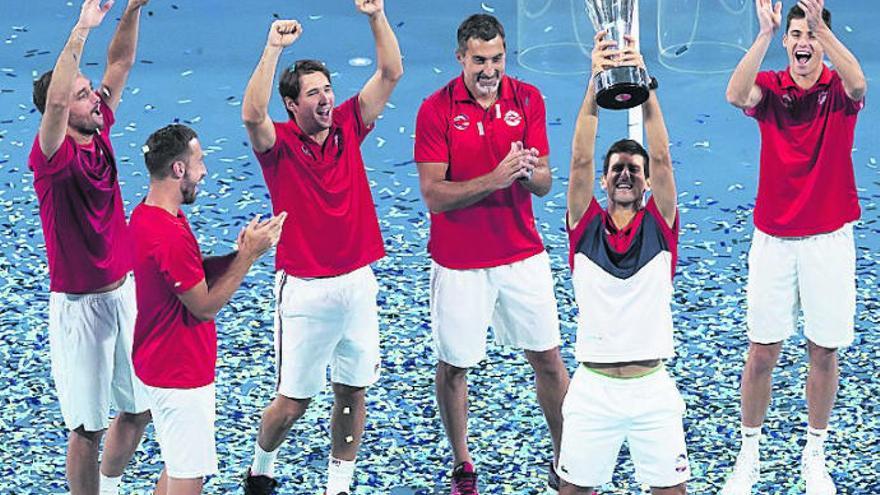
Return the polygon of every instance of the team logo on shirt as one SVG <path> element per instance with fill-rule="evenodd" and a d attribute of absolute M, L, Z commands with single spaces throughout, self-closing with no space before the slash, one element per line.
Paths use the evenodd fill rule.
<path fill-rule="evenodd" d="M 312 153 L 310 149 L 308 148 L 306 144 L 302 144 L 301 150 L 305 155 L 311 157 L 309 158 L 314 158 Z"/>
<path fill-rule="evenodd" d="M 514 110 L 510 110 L 504 115 L 504 120 L 507 125 L 511 127 L 516 127 L 522 122 L 522 118 L 520 114 Z"/>
<path fill-rule="evenodd" d="M 469 127 L 470 123 L 468 116 L 464 114 L 460 114 L 452 119 L 452 124 L 454 128 L 460 131 L 464 131 Z"/>
<path fill-rule="evenodd" d="M 827 99 L 828 95 L 828 91 L 823 91 L 819 93 L 818 99 L 818 103 L 820 106 L 824 104 Z"/>

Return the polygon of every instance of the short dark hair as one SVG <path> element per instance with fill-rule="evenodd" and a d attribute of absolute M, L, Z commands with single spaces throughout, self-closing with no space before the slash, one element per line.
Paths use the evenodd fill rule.
<path fill-rule="evenodd" d="M 190 151 L 189 144 L 193 139 L 198 137 L 196 132 L 189 127 L 181 124 L 171 124 L 156 131 L 149 136 L 144 148 L 144 159 L 151 178 L 164 179 L 170 174 L 170 165 L 174 162 L 188 157 Z"/>
<path fill-rule="evenodd" d="M 625 153 L 633 155 L 639 155 L 643 157 L 644 161 L 644 173 L 646 178 L 649 177 L 649 156 L 646 149 L 641 144 L 634 140 L 630 139 L 622 139 L 612 144 L 605 155 L 603 167 L 603 176 L 607 175 L 610 165 L 610 159 L 613 154 L 618 153 Z"/>
<path fill-rule="evenodd" d="M 788 12 L 786 20 L 786 24 L 785 33 L 789 33 L 788 32 L 792 19 L 802 19 L 806 17 L 806 13 L 799 5 L 795 4 Z M 822 18 L 827 27 L 831 30 L 831 13 L 827 9 L 823 8 L 822 14 Z"/>
<path fill-rule="evenodd" d="M 466 52 L 468 40 L 473 39 L 479 39 L 485 41 L 489 41 L 493 39 L 497 36 L 501 37 L 506 49 L 505 35 L 503 26 L 498 19 L 491 15 L 482 13 L 471 15 L 461 23 L 457 31 L 457 52 L 462 53 Z"/>
<path fill-rule="evenodd" d="M 49 70 L 41 75 L 40 77 L 33 82 L 33 102 L 39 112 L 43 114 L 45 111 L 47 99 L 47 94 L 54 70 Z"/>
<path fill-rule="evenodd" d="M 301 76 L 317 72 L 323 73 L 330 82 L 331 76 L 330 72 L 326 67 L 323 62 L 311 59 L 304 59 L 297 61 L 283 72 L 280 78 L 278 89 L 282 98 L 289 97 L 295 101 L 298 99 L 301 89 Z M 288 109 L 289 118 L 294 117 Z"/>

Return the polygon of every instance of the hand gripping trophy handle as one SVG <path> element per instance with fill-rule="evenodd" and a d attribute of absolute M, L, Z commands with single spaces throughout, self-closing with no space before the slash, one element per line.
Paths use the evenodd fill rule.
<path fill-rule="evenodd" d="M 644 68 L 633 66 L 620 66 L 594 74 L 598 106 L 609 109 L 627 109 L 640 105 L 648 99 L 649 93 L 649 76 Z M 585 0 L 586 9 L 596 31 L 607 30 L 609 38 L 617 42 L 619 48 L 626 44 L 625 35 L 631 34 L 633 13 L 635 0 Z"/>

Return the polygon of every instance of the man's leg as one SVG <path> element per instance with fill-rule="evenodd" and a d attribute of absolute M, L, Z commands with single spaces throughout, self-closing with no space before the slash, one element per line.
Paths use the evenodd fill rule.
<path fill-rule="evenodd" d="M 834 404 L 838 387 L 839 371 L 837 349 L 830 349 L 819 346 L 808 340 L 809 360 L 810 364 L 806 388 L 806 394 L 808 406 L 809 426 L 814 429 L 823 430 L 827 429 L 831 412 Z"/>
<path fill-rule="evenodd" d="M 448 440 L 452 448 L 455 466 L 465 462 L 474 463 L 468 451 L 467 433 L 468 409 L 468 395 L 467 368 L 456 367 L 439 360 L 435 376 L 435 390 L 437 402 Z"/>
<path fill-rule="evenodd" d="M 162 473 L 155 489 L 152 495 L 200 495 L 203 485 L 203 478 L 187 479 L 181 479 L 171 478 L 167 476 L 167 472 L 163 469 Z"/>
<path fill-rule="evenodd" d="M 110 478 L 116 478 L 122 476 L 124 469 L 130 460 L 139 445 L 145 429 L 151 419 L 150 413 L 147 411 L 137 414 L 121 412 L 114 420 L 108 430 L 104 444 L 104 450 L 101 460 L 101 475 Z"/>
<path fill-rule="evenodd" d="M 748 355 L 742 376 L 741 391 L 742 422 L 745 427 L 752 428 L 759 428 L 763 423 L 770 401 L 772 385 L 772 372 L 777 362 L 782 346 L 782 342 L 771 344 L 762 344 L 751 342 Z"/>
<path fill-rule="evenodd" d="M 278 448 L 283 442 L 293 424 L 304 415 L 312 398 L 302 399 L 294 399 L 278 394 L 269 406 L 264 410 L 257 439 L 257 452 L 251 470 L 251 474 L 273 477 L 274 473 L 274 463 Z"/>
<path fill-rule="evenodd" d="M 567 482 L 561 479 L 560 486 L 559 495 L 590 495 L 594 494 L 593 487 L 580 487 Z"/>
<path fill-rule="evenodd" d="M 686 495 L 686 483 L 682 483 L 672 487 L 659 488 L 661 487 L 651 487 L 651 491 L 652 495 Z"/>
<path fill-rule="evenodd" d="M 86 432 L 82 426 L 69 433 L 66 474 L 71 495 L 98 495 L 99 483 L 99 469 L 98 454 L 101 441 L 104 431 Z"/>
<path fill-rule="evenodd" d="M 559 347 L 541 352 L 525 351 L 526 358 L 535 372 L 535 382 L 538 401 L 541 407 L 549 428 L 553 445 L 554 455 L 554 463 L 559 457 L 559 450 L 561 442 L 562 428 L 562 414 L 561 409 L 564 397 L 568 389 L 570 380 L 568 372 L 561 358 Z"/>
<path fill-rule="evenodd" d="M 333 387 L 335 399 L 333 409 L 331 423 L 331 435 L 332 439 L 331 458 L 328 468 L 328 479 L 326 493 L 330 495 L 349 492 L 355 468 L 355 462 L 363 434 L 366 414 L 365 399 L 366 388 L 362 387 L 355 387 L 334 383 Z"/>

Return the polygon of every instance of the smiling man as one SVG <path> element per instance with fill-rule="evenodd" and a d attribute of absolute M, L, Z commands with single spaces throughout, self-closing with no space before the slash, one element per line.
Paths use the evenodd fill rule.
<path fill-rule="evenodd" d="M 268 114 L 272 82 L 281 52 L 299 38 L 303 27 L 293 19 L 273 22 L 264 52 L 248 84 L 242 106 L 242 117 L 263 174 L 275 212 L 286 211 L 292 216 L 282 234 L 277 253 L 275 344 L 277 377 L 276 396 L 263 413 L 252 465 L 244 480 L 244 492 L 250 495 L 265 495 L 275 491 L 274 464 L 279 449 L 292 425 L 303 416 L 312 398 L 323 389 L 328 365 L 332 368 L 331 380 L 335 399 L 331 423 L 332 443 L 328 468 L 326 495 L 349 493 L 365 422 L 365 389 L 378 380 L 380 369 L 379 330 L 377 301 L 378 285 L 370 265 L 384 256 L 384 247 L 360 147 L 379 117 L 403 73 L 401 51 L 385 13 L 383 0 L 355 0 L 356 8 L 367 17 L 376 46 L 377 69 L 360 91 L 337 107 L 329 70 L 318 60 L 301 60 L 281 73 L 279 91 L 290 121 L 273 123 Z"/>
<path fill-rule="evenodd" d="M 431 213 L 429 250 L 432 258 L 430 303 L 432 331 L 438 362 L 435 378 L 437 403 L 453 452 L 452 495 L 477 494 L 477 479 L 467 441 L 467 372 L 485 358 L 487 330 L 492 325 L 497 342 L 522 348 L 535 373 L 538 399 L 550 429 L 554 450 L 557 454 L 561 432 L 561 403 L 570 379 L 559 354 L 559 325 L 549 258 L 536 227 L 532 210 L 531 195 L 544 196 L 551 188 L 544 102 L 538 88 L 505 76 L 506 47 L 503 27 L 495 17 L 480 13 L 467 18 L 458 29 L 456 54 L 463 73 L 424 101 L 417 116 L 415 151 L 422 195 Z M 558 481 L 550 465 L 550 486 L 556 488 Z"/>
<path fill-rule="evenodd" d="M 749 255 L 749 278 L 747 290 L 749 351 L 741 383 L 742 445 L 733 472 L 722 491 L 724 495 L 750 494 L 760 475 L 758 442 L 771 394 L 772 374 L 784 341 L 796 332 L 798 311 L 803 310 L 810 365 L 807 381 L 808 429 L 800 467 L 808 495 L 833 494 L 837 491 L 825 465 L 824 443 L 838 384 L 837 349 L 851 344 L 854 338 L 855 287 L 855 251 L 852 224 L 860 215 L 851 154 L 857 115 L 863 107 L 867 81 L 857 60 L 831 31 L 831 16 L 820 0 L 803 0 L 789 10 L 782 42 L 788 54 L 789 67 L 779 72 L 758 72 L 762 61 L 781 22 L 781 2 L 772 7 L 770 0 L 755 0 L 761 29 L 754 43 L 732 75 L 727 90 L 727 100 L 758 121 L 762 139 L 758 193 L 754 213 L 755 230 Z M 824 64 L 825 54 L 834 66 L 834 71 Z"/>
<path fill-rule="evenodd" d="M 49 275 L 49 339 L 52 372 L 65 425 L 69 431 L 67 455 L 67 482 L 72 495 L 97 495 L 116 494 L 126 464 L 133 454 L 150 419 L 145 390 L 133 372 L 130 358 L 136 311 L 134 283 L 128 275 L 132 269 L 131 248 L 115 155 L 110 137 L 125 84 L 135 61 L 141 10 L 147 0 L 129 0 L 108 50 L 106 70 L 97 91 L 79 70 L 86 42 L 91 32 L 101 25 L 114 2 L 85 0 L 80 15 L 54 67 L 34 82 L 33 101 L 42 116 L 29 158 L 46 246 Z M 108 430 L 99 469 L 99 449 L 104 431 Z M 107 427 L 112 402 L 119 414 Z"/>
<path fill-rule="evenodd" d="M 567 203 L 567 213 L 572 279 L 578 311 L 576 357 L 580 364 L 574 375 L 563 406 L 564 424 L 558 472 L 563 481 L 560 495 L 590 494 L 593 488 L 611 481 L 623 441 L 627 442 L 638 480 L 650 486 L 653 495 L 684 495 L 690 473 L 682 421 L 685 406 L 677 387 L 665 369 L 664 361 L 674 356 L 672 299 L 679 226 L 676 190 L 667 131 L 655 90 L 642 107 L 648 150 L 634 140 L 624 139 L 613 143 L 604 156 L 600 186 L 607 191 L 607 206 L 603 209 L 594 195 L 596 161 L 594 157 L 599 115 L 594 82 L 591 78 L 575 126 Z M 620 48 L 602 32 L 596 35 L 592 59 L 592 74 L 624 65 L 645 65 L 633 39 Z M 650 190 L 651 197 L 645 203 L 643 194 Z"/>

